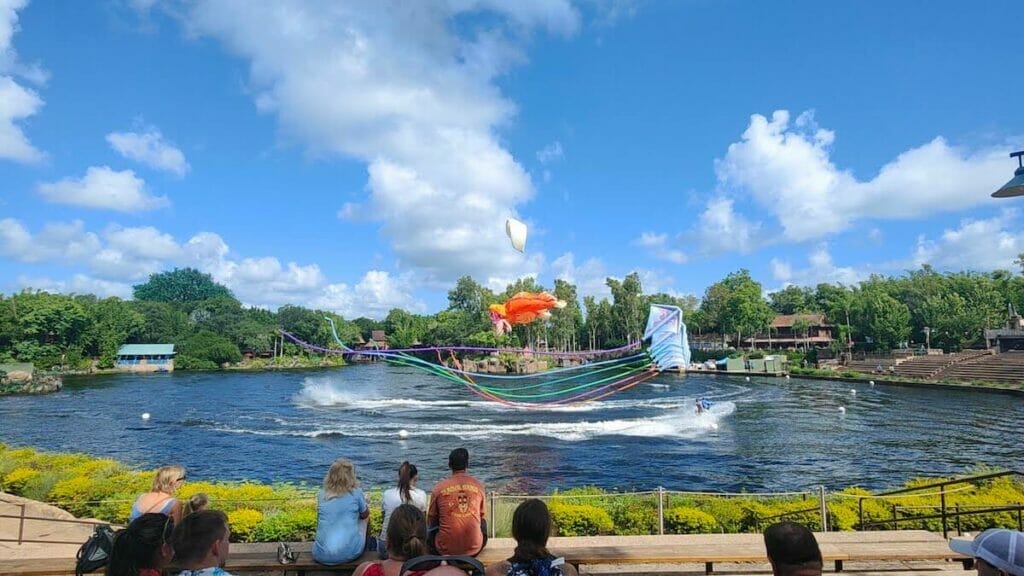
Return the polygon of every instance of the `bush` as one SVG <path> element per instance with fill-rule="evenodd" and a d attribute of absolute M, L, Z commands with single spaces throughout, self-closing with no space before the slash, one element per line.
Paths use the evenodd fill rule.
<path fill-rule="evenodd" d="M 553 502 L 548 507 L 559 536 L 586 536 L 612 533 L 614 527 L 613 521 L 607 511 L 596 506 L 585 504 L 570 504 L 559 502 Z"/>
<path fill-rule="evenodd" d="M 187 355 L 182 354 L 175 357 L 175 368 L 182 370 L 215 370 L 220 367 L 214 362 L 208 360 L 200 359 Z"/>
<path fill-rule="evenodd" d="M 226 363 L 238 363 L 242 359 L 239 349 L 230 339 L 215 333 L 207 331 L 202 331 L 187 339 L 181 347 L 181 355 L 212 363 L 217 367 Z"/>
<path fill-rule="evenodd" d="M 78 517 L 85 516 L 90 512 L 88 504 L 94 489 L 94 481 L 86 476 L 76 476 L 56 482 L 48 496 L 48 500 L 58 505 Z"/>
<path fill-rule="evenodd" d="M 10 493 L 17 494 L 21 494 L 26 483 L 30 480 L 39 475 L 39 471 L 31 468 L 24 467 L 15 468 L 3 477 L 3 490 Z"/>
<path fill-rule="evenodd" d="M 657 508 L 653 502 L 631 498 L 617 498 L 623 503 L 613 507 L 611 515 L 614 522 L 614 533 L 621 535 L 642 535 L 657 534 L 659 530 Z"/>
<path fill-rule="evenodd" d="M 257 525 L 264 519 L 264 515 L 261 511 L 245 508 L 241 508 L 227 512 L 229 524 L 231 528 L 231 536 L 234 541 L 247 542 L 251 542 L 256 530 Z"/>
<path fill-rule="evenodd" d="M 263 542 L 286 541 L 303 541 L 310 540 L 314 537 L 316 530 L 317 518 L 315 509 L 311 506 L 308 508 L 304 508 L 283 512 L 267 517 L 255 527 L 253 540 Z"/>
<path fill-rule="evenodd" d="M 709 514 L 695 508 L 685 507 L 680 506 L 670 509 L 665 514 L 665 528 L 667 533 L 676 534 L 689 534 L 710 533 L 715 532 L 718 524 L 715 518 Z"/>

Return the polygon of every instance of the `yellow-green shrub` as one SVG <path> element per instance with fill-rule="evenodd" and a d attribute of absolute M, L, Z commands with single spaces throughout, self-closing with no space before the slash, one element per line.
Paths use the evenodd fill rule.
<path fill-rule="evenodd" d="M 580 536 L 606 534 L 612 533 L 615 524 L 606 510 L 589 504 L 569 504 L 561 502 L 551 502 L 549 508 L 553 522 L 560 536 Z"/>
<path fill-rule="evenodd" d="M 676 534 L 689 534 L 710 533 L 715 532 L 718 524 L 715 518 L 709 514 L 695 508 L 685 507 L 681 507 L 672 508 L 665 512 L 665 529 L 667 533 Z"/>
<path fill-rule="evenodd" d="M 659 531 L 657 509 L 655 502 L 630 498 L 618 498 L 621 502 L 612 507 L 611 516 L 614 523 L 614 533 L 621 535 L 640 535 L 655 534 Z"/>
<path fill-rule="evenodd" d="M 76 516 L 87 515 L 90 510 L 88 504 L 93 492 L 94 482 L 91 478 L 84 476 L 77 476 L 59 481 L 52 488 L 48 496 L 48 500 L 67 510 Z"/>
<path fill-rule="evenodd" d="M 4 491 L 15 494 L 21 494 L 26 483 L 33 478 L 39 475 L 39 471 L 31 468 L 23 467 L 18 467 L 6 474 L 3 478 L 3 487 Z"/>
<path fill-rule="evenodd" d="M 312 539 L 316 531 L 317 518 L 315 509 L 311 507 L 283 512 L 267 517 L 256 526 L 253 536 L 254 540 L 262 542 L 287 541 L 304 541 Z"/>
<path fill-rule="evenodd" d="M 232 540 L 246 542 L 251 542 L 257 526 L 263 519 L 264 515 L 261 511 L 243 508 L 238 508 L 227 513 L 231 531 Z"/>

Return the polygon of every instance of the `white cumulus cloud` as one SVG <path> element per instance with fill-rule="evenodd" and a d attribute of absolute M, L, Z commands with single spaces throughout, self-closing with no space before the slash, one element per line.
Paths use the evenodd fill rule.
<path fill-rule="evenodd" d="M 136 161 L 154 169 L 170 172 L 180 177 L 185 175 L 189 171 L 190 167 L 182 151 L 165 140 L 160 132 L 154 128 L 150 128 L 142 132 L 114 132 L 107 135 L 106 140 L 114 150 L 126 158 Z"/>
<path fill-rule="evenodd" d="M 688 260 L 686 253 L 679 249 L 673 247 L 673 242 L 669 240 L 667 234 L 650 232 L 643 232 L 640 237 L 633 241 L 634 245 L 641 247 L 646 248 L 653 257 L 675 263 L 680 264 L 687 262 Z"/>
<path fill-rule="evenodd" d="M 794 267 L 789 261 L 773 258 L 770 263 L 773 279 L 783 285 L 814 286 L 821 283 L 853 285 L 867 278 L 871 274 L 866 269 L 848 266 L 840 266 L 836 265 L 826 243 L 821 243 L 813 248 L 808 254 L 806 266 L 801 268 Z"/>
<path fill-rule="evenodd" d="M 945 230 L 936 240 L 923 235 L 919 237 L 912 260 L 915 266 L 929 264 L 936 269 L 952 271 L 969 270 L 986 272 L 999 269 L 1016 270 L 1015 260 L 1024 250 L 1024 228 L 1019 221 L 1019 212 L 1015 209 L 1004 209 L 995 217 L 984 219 L 964 219 L 958 228 Z"/>
<path fill-rule="evenodd" d="M 435 283 L 446 283 L 466 273 L 479 278 L 520 276 L 536 272 L 536 261 L 509 250 L 503 232 L 504 221 L 534 194 L 530 177 L 500 142 L 495 132 L 512 118 L 516 106 L 502 96 L 494 80 L 523 59 L 520 47 L 535 28 L 559 34 L 573 34 L 579 25 L 579 15 L 567 0 L 543 2 L 452 1 L 442 2 L 380 2 L 348 3 L 301 1 L 284 4 L 213 0 L 194 3 L 184 19 L 189 32 L 213 37 L 250 63 L 251 87 L 257 109 L 277 116 L 283 139 L 305 145 L 315 154 L 338 154 L 363 160 L 368 164 L 369 181 L 366 213 L 377 217 L 402 266 Z M 454 21 L 484 15 L 469 29 L 454 25 Z M 341 210 L 341 217 L 354 215 L 354 204 Z"/>
<path fill-rule="evenodd" d="M 754 114 L 740 141 L 730 145 L 724 158 L 716 162 L 716 172 L 723 188 L 750 196 L 760 208 L 775 215 L 781 225 L 786 241 L 801 241 L 828 236 L 849 228 L 854 222 L 864 219 L 914 219 L 937 213 L 961 210 L 988 201 L 990 193 L 1006 180 L 1005 150 L 997 147 L 975 150 L 952 146 L 941 136 L 902 153 L 888 163 L 871 180 L 859 180 L 848 170 L 836 166 L 829 155 L 836 134 L 817 126 L 812 113 L 806 112 L 791 123 L 789 111 L 777 110 L 769 118 Z"/>
<path fill-rule="evenodd" d="M 19 60 L 11 42 L 18 28 L 18 11 L 27 4 L 27 0 L 0 0 L 0 158 L 22 163 L 35 163 L 45 159 L 45 154 L 31 144 L 20 125 L 22 121 L 36 114 L 43 105 L 43 101 L 36 92 L 15 82 L 13 75 L 19 75 L 39 84 L 46 81 L 46 73 L 38 66 L 25 66 Z"/>
<path fill-rule="evenodd" d="M 116 171 L 106 166 L 88 168 L 84 177 L 77 179 L 66 178 L 57 182 L 42 183 L 37 186 L 37 191 L 42 197 L 51 202 L 127 212 L 138 212 L 156 209 L 168 206 L 170 201 L 164 196 L 152 196 L 146 191 L 145 182 L 130 170 Z"/>
<path fill-rule="evenodd" d="M 26 263 L 56 264 L 85 268 L 89 274 L 77 273 L 67 280 L 22 275 L 18 280 L 19 286 L 63 292 L 90 293 L 127 297 L 131 295 L 131 285 L 144 281 L 151 274 L 179 267 L 190 266 L 209 274 L 217 281 L 228 287 L 244 304 L 268 308 L 289 304 L 326 308 L 340 313 L 347 317 L 364 316 L 381 319 L 394 307 L 416 312 L 425 311 L 425 304 L 414 295 L 414 285 L 410 274 L 394 276 L 385 271 L 373 270 L 367 273 L 353 286 L 329 282 L 317 264 L 283 263 L 275 257 L 237 257 L 221 236 L 212 232 L 198 232 L 182 244 L 168 234 L 152 227 L 126 227 L 111 225 L 100 234 L 87 231 L 81 221 L 47 223 L 35 234 L 17 219 L 0 219 L 0 257 Z"/>
<path fill-rule="evenodd" d="M 102 298 L 115 296 L 124 299 L 132 298 L 132 287 L 130 283 L 114 282 L 94 278 L 83 274 L 74 274 L 71 279 L 63 281 L 42 277 L 30 277 L 22 275 L 17 278 L 18 284 L 21 288 L 39 290 L 56 293 L 77 294 L 92 294 Z"/>

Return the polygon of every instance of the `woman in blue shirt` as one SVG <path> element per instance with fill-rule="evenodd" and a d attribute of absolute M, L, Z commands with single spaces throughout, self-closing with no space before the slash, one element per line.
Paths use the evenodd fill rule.
<path fill-rule="evenodd" d="M 358 558 L 366 548 L 367 522 L 369 510 L 355 473 L 354 464 L 343 458 L 339 458 L 332 465 L 325 478 L 323 488 L 318 492 L 317 502 L 318 522 L 312 557 L 318 562 L 330 565 L 346 563 Z"/>

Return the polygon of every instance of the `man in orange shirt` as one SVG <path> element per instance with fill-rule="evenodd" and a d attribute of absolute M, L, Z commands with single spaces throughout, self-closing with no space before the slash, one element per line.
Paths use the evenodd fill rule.
<path fill-rule="evenodd" d="M 487 531 L 485 515 L 485 493 L 483 484 L 467 473 L 469 458 L 468 451 L 464 448 L 457 448 L 449 454 L 449 466 L 452 475 L 435 485 L 432 491 L 427 517 L 430 535 L 428 539 L 431 548 L 442 555 L 477 555 L 485 546 L 487 539 Z"/>

